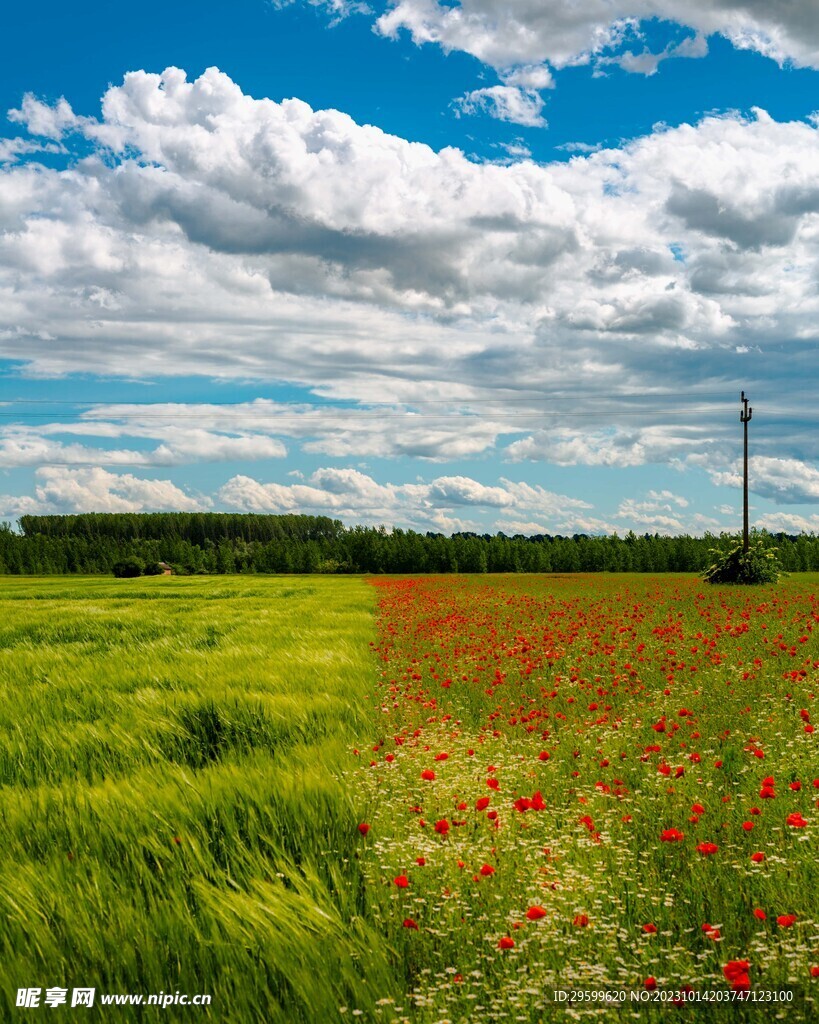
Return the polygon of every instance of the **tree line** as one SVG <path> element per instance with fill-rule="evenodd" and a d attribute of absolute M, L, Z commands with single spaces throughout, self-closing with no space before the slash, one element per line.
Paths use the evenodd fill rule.
<path fill-rule="evenodd" d="M 324 516 L 203 513 L 109 514 L 93 513 L 67 516 L 23 516 L 17 533 L 7 522 L 0 526 L 0 574 L 110 574 L 117 563 L 133 558 L 149 572 L 162 560 L 180 574 L 297 573 L 609 572 L 701 572 L 713 561 L 711 550 L 728 540 L 708 534 L 702 537 L 649 535 L 567 536 L 457 533 L 450 536 L 381 527 L 348 526 Z M 811 535 L 760 534 L 766 543 L 776 547 L 785 571 L 819 571 L 819 537 Z"/>

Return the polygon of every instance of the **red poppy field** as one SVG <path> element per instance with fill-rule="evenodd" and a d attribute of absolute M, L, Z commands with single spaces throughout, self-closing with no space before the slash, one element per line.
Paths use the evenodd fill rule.
<path fill-rule="evenodd" d="M 379 1000 L 381 1019 L 439 1021 L 569 1019 L 609 1013 L 650 1020 L 671 1013 L 683 1018 L 816 1020 L 819 1015 L 819 875 L 816 840 L 819 823 L 819 756 L 814 726 L 819 665 L 819 604 L 814 577 L 799 576 L 772 588 L 709 587 L 694 577 L 586 576 L 378 578 L 378 639 L 371 644 L 379 681 L 371 702 L 377 742 L 356 751 L 350 782 L 366 801 L 357 850 L 366 881 L 368 912 L 406 974 L 406 996 Z"/>

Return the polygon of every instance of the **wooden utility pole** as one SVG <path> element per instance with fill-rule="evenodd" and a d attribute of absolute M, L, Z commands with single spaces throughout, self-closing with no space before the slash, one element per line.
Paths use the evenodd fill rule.
<path fill-rule="evenodd" d="M 749 522 L 748 499 L 748 424 L 752 417 L 752 408 L 750 408 L 744 391 L 741 391 L 741 402 L 743 406 L 740 413 L 740 420 L 744 428 L 743 486 L 743 552 L 747 552 L 749 548 Z"/>

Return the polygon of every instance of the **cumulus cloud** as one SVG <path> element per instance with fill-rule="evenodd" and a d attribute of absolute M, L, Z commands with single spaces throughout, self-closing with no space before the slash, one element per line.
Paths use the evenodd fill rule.
<path fill-rule="evenodd" d="M 683 522 L 678 516 L 669 514 L 672 506 L 652 501 L 640 502 L 633 499 L 626 499 L 620 503 L 617 512 L 617 517 L 636 525 L 666 532 L 682 533 L 687 531 Z"/>
<path fill-rule="evenodd" d="M 490 510 L 502 509 L 562 518 L 568 512 L 592 508 L 582 500 L 555 493 L 538 486 L 502 479 L 498 486 L 488 486 L 465 476 L 441 476 L 430 481 L 403 484 L 379 483 L 372 477 L 357 470 L 327 467 L 316 470 L 306 481 L 296 483 L 262 482 L 244 475 L 233 476 L 218 492 L 217 499 L 224 506 L 248 512 L 306 512 L 314 514 L 331 514 L 347 521 L 373 523 L 395 523 L 423 529 L 457 529 L 476 528 L 476 521 L 453 516 L 459 509 Z"/>
<path fill-rule="evenodd" d="M 145 479 L 129 474 L 115 474 L 101 467 L 74 469 L 63 467 L 42 467 L 36 471 L 35 492 L 33 497 L 0 496 L 0 515 L 14 516 L 28 514 L 92 512 L 195 511 L 210 507 L 210 499 L 193 497 L 168 480 Z"/>
<path fill-rule="evenodd" d="M 781 532 L 791 534 L 808 533 L 819 534 L 819 515 L 813 514 L 808 516 L 796 514 L 782 513 L 768 513 L 757 518 L 755 525 L 770 532 L 775 533 Z"/>
<path fill-rule="evenodd" d="M 675 494 L 668 490 L 656 491 L 650 489 L 647 493 L 647 498 L 654 502 L 670 502 L 679 507 L 685 508 L 689 505 L 689 501 L 685 497 Z"/>
<path fill-rule="evenodd" d="M 430 488 L 429 499 L 437 504 L 446 505 L 474 505 L 498 507 L 514 504 L 514 496 L 502 488 L 485 486 L 469 478 L 460 476 L 440 477 L 434 481 Z"/>
<path fill-rule="evenodd" d="M 689 516 L 679 498 L 673 512 L 669 503 L 650 496 L 623 500 L 613 517 L 604 518 L 590 502 L 534 484 L 502 477 L 491 485 L 464 475 L 445 475 L 403 483 L 383 482 L 355 467 L 324 466 L 306 476 L 296 471 L 283 473 L 283 480 L 266 481 L 241 473 L 231 477 L 211 495 L 193 494 L 167 479 L 142 478 L 130 473 L 117 473 L 103 467 L 40 466 L 36 471 L 33 496 L 0 495 L 0 517 L 14 518 L 24 514 L 221 509 L 254 513 L 327 515 L 352 524 L 390 525 L 448 533 L 465 530 L 531 534 L 623 533 L 629 530 L 666 534 L 719 532 L 719 520 L 696 513 Z M 767 516 L 756 525 L 789 529 L 817 518 Z"/>
<path fill-rule="evenodd" d="M 302 101 L 253 99 L 215 68 L 191 82 L 173 67 L 158 75 L 135 71 L 105 93 L 98 120 L 32 99 L 21 104 L 19 120 L 70 149 L 74 132 L 85 141 L 62 171 L 25 161 L 0 170 L 0 355 L 40 378 L 75 372 L 136 377 L 197 373 L 223 378 L 287 381 L 325 396 L 360 403 L 346 415 L 313 409 L 273 410 L 262 425 L 240 411 L 233 426 L 214 427 L 206 406 L 191 407 L 192 433 L 169 419 L 164 432 L 126 412 L 131 436 L 154 441 L 131 465 L 174 464 L 207 452 L 226 459 L 279 457 L 281 438 L 293 437 L 306 451 L 339 458 L 406 455 L 443 461 L 500 449 L 508 459 L 623 466 L 700 457 L 725 469 L 737 442 L 723 409 L 735 386 L 765 388 L 767 427 L 758 454 L 811 461 L 811 432 L 785 416 L 791 378 L 815 383 L 819 268 L 819 129 L 814 123 L 778 123 L 766 115 L 713 117 L 549 166 L 522 159 L 507 166 L 474 163 L 453 148 L 436 151 L 355 122 L 340 111 L 314 111 Z M 9 464 L 24 464 L 47 435 L 33 431 L 4 437 Z M 79 463 L 89 454 L 51 434 L 42 458 Z M 542 87 L 542 57 L 520 59 L 517 88 Z M 112 460 L 131 449 L 118 442 Z"/>
<path fill-rule="evenodd" d="M 529 127 L 547 127 L 547 122 L 542 115 L 544 101 L 537 91 L 506 84 L 482 88 L 470 91 L 455 101 L 456 108 L 466 114 L 473 114 L 482 110 L 496 119 Z"/>
<path fill-rule="evenodd" d="M 399 0 L 376 20 L 376 30 L 391 38 L 406 30 L 417 44 L 435 43 L 447 51 L 459 50 L 497 68 L 548 61 L 555 68 L 587 63 L 621 48 L 624 40 L 639 34 L 639 22 L 659 18 L 694 30 L 695 37 L 676 46 L 677 53 L 662 52 L 658 59 L 670 56 L 701 56 L 705 37 L 720 33 L 737 48 L 754 50 L 781 63 L 789 61 L 798 66 L 819 67 L 819 8 L 809 0 L 774 4 L 761 0 L 583 0 L 569 5 L 562 0 L 461 0 L 457 5 L 433 0 Z M 632 67 L 625 63 L 626 69 L 650 74 L 652 67 L 647 58 L 641 63 L 632 52 Z"/>
<path fill-rule="evenodd" d="M 12 122 L 24 125 L 31 134 L 59 141 L 67 134 L 93 124 L 92 119 L 77 116 L 66 99 L 62 97 L 53 105 L 37 99 L 32 93 L 25 93 L 20 109 L 12 109 L 8 111 L 8 117 Z"/>
<path fill-rule="evenodd" d="M 64 151 L 62 146 L 52 143 L 42 143 L 20 137 L 13 138 L 0 138 L 0 164 L 10 164 L 37 153 L 60 153 Z"/>
<path fill-rule="evenodd" d="M 816 467 L 796 459 L 786 459 L 762 456 L 754 456 L 749 459 L 749 489 L 755 493 L 772 500 L 778 504 L 819 503 L 819 471 Z M 719 486 L 742 487 L 741 467 L 737 466 L 726 471 L 715 470 L 711 474 L 713 482 Z"/>

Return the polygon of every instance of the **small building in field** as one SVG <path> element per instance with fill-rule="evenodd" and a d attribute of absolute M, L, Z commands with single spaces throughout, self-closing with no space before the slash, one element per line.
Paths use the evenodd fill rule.
<path fill-rule="evenodd" d="M 161 570 L 161 575 L 172 575 L 173 571 L 171 565 L 163 561 L 159 561 L 157 564 Z"/>

